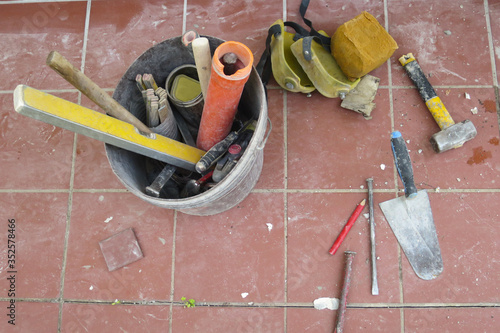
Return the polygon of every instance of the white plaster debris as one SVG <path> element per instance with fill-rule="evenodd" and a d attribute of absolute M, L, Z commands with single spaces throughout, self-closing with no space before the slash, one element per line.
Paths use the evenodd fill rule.
<path fill-rule="evenodd" d="M 386 166 L 385 164 L 381 164 L 380 166 L 381 170 L 385 170 Z"/>
<path fill-rule="evenodd" d="M 241 297 L 244 298 L 245 298 L 250 294 L 246 292 L 242 293 L 241 292 Z"/>
<path fill-rule="evenodd" d="M 364 185 L 362 185 L 361 184 L 360 189 L 364 189 Z"/>
<path fill-rule="evenodd" d="M 419 149 L 418 152 L 420 154 L 424 151 L 421 149 Z"/>
<path fill-rule="evenodd" d="M 470 100 L 471 99 L 470 95 L 466 92 L 465 94 L 465 98 Z"/>
<path fill-rule="evenodd" d="M 459 178 L 457 178 L 457 181 L 460 182 L 462 180 Z"/>
<path fill-rule="evenodd" d="M 439 193 L 440 191 L 440 187 L 437 187 L 435 190 L 436 193 Z"/>
<path fill-rule="evenodd" d="M 335 298 L 322 297 L 324 298 L 319 298 L 314 300 L 313 305 L 314 303 L 314 308 L 318 310 L 328 309 L 330 310 L 334 310 L 338 309 L 339 305 L 339 299 Z"/>
<path fill-rule="evenodd" d="M 409 144 L 410 142 L 410 140 L 406 140 L 406 143 Z"/>
<path fill-rule="evenodd" d="M 477 107 L 473 107 L 475 108 L 471 109 L 471 113 L 473 114 L 477 114 L 478 112 L 478 108 Z"/>
<path fill-rule="evenodd" d="M 98 200 L 102 202 L 103 200 L 104 202 L 104 196 L 102 195 L 100 195 L 98 199 Z"/>
<path fill-rule="evenodd" d="M 158 237 L 158 238 L 163 245 L 167 244 L 166 243 L 166 240 L 160 237 Z"/>
<path fill-rule="evenodd" d="M 89 289 L 89 290 L 93 290 L 95 288 L 91 285 Z"/>
<path fill-rule="evenodd" d="M 369 213 L 365 213 L 365 214 L 362 215 L 367 219 L 369 219 Z"/>
<path fill-rule="evenodd" d="M 271 223 L 266 223 L 266 227 L 267 226 L 269 232 L 271 232 L 271 231 L 273 228 L 273 224 Z"/>
<path fill-rule="evenodd" d="M 109 223 L 113 218 L 113 216 L 109 217 L 103 222 L 105 223 Z"/>

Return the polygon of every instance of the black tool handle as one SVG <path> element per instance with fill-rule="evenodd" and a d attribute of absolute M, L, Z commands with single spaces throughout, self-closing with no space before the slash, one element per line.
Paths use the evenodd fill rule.
<path fill-rule="evenodd" d="M 425 75 L 423 71 L 411 52 L 399 59 L 406 71 L 408 75 L 418 89 L 420 95 L 424 102 L 426 102 L 431 99 L 437 96 L 437 94 Z"/>
<path fill-rule="evenodd" d="M 172 165 L 166 164 L 162 170 L 158 175 L 152 184 L 146 187 L 146 194 L 147 194 L 154 197 L 160 197 L 160 195 L 161 191 L 168 181 L 172 176 L 176 170 L 176 167 Z"/>
<path fill-rule="evenodd" d="M 408 198 L 414 198 L 417 194 L 417 189 L 414 182 L 413 170 L 409 154 L 404 140 L 400 132 L 396 131 L 391 134 L 391 144 L 394 156 L 396 168 L 405 188 L 405 196 Z"/>
<path fill-rule="evenodd" d="M 209 169 L 227 150 L 233 143 L 238 137 L 239 133 L 235 131 L 228 134 L 225 139 L 219 142 L 206 152 L 204 156 L 197 162 L 196 167 L 197 172 L 202 173 Z"/>

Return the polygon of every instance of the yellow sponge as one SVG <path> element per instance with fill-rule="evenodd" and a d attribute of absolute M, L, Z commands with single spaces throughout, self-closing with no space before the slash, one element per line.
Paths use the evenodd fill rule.
<path fill-rule="evenodd" d="M 351 80 L 359 78 L 363 76 L 381 65 L 390 58 L 398 46 L 394 39 L 388 33 L 379 23 L 376 18 L 366 11 L 362 13 L 339 27 L 335 32 L 332 38 L 331 45 L 331 52 L 340 67 L 346 76 Z"/>

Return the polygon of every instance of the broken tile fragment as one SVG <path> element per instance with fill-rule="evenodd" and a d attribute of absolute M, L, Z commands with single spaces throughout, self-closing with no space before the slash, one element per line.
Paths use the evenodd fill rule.
<path fill-rule="evenodd" d="M 141 259 L 143 255 L 134 232 L 132 228 L 128 228 L 106 239 L 99 242 L 100 247 L 107 265 L 109 271 L 113 271 Z"/>

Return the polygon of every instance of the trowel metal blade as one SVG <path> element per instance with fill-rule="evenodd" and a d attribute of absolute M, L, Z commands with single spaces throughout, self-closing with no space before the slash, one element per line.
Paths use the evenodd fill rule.
<path fill-rule="evenodd" d="M 429 280 L 436 278 L 443 270 L 443 265 L 440 248 L 435 227 L 428 195 L 426 190 L 420 190 L 415 198 L 411 199 L 407 199 L 403 196 L 379 204 L 390 226 L 416 274 L 422 279 Z"/>

